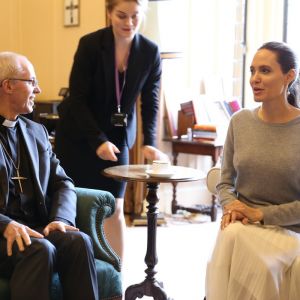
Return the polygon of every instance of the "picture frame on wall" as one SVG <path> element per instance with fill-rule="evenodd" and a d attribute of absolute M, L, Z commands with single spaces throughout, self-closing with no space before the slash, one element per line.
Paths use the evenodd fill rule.
<path fill-rule="evenodd" d="M 79 26 L 80 12 L 80 0 L 65 0 L 64 3 L 64 26 L 66 27 Z"/>

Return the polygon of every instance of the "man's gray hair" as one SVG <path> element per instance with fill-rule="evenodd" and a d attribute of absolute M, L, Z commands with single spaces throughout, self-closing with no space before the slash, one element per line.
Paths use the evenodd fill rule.
<path fill-rule="evenodd" d="M 17 76 L 24 71 L 24 68 L 22 62 L 25 58 L 26 60 L 28 59 L 24 56 L 20 54 L 12 52 L 0 52 L 0 83 L 5 79 Z"/>

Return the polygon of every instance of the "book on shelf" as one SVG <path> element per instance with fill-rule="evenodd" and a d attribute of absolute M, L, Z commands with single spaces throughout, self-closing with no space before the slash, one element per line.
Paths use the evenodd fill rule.
<path fill-rule="evenodd" d="M 196 139 L 204 139 L 215 140 L 217 137 L 217 129 L 216 125 L 212 124 L 195 124 L 193 128 L 193 138 Z"/>
<path fill-rule="evenodd" d="M 241 107 L 238 101 L 239 100 L 233 100 L 228 102 L 232 112 L 234 112 L 232 113 L 236 112 L 241 109 Z"/>
<path fill-rule="evenodd" d="M 183 103 L 180 103 L 181 112 L 185 115 L 188 116 L 193 116 L 195 120 L 195 122 L 197 122 L 195 109 L 193 100 L 188 101 Z"/>
<path fill-rule="evenodd" d="M 237 99 L 217 100 L 208 99 L 206 96 L 199 96 L 192 100 L 185 101 L 172 106 L 170 102 L 167 108 L 167 101 L 165 101 L 164 127 L 165 131 L 164 134 L 168 137 L 181 137 L 186 135 L 188 128 L 193 128 L 194 124 L 199 125 L 215 124 L 218 125 L 218 131 L 223 127 L 225 128 L 229 123 L 232 114 L 239 110 L 241 107 L 239 102 Z M 208 136 L 209 134 L 206 133 L 196 132 L 194 137 L 203 136 Z M 211 138 L 217 134 L 210 134 L 210 139 Z M 200 131 L 200 128 L 194 128 L 194 130 Z M 178 111 L 178 105 L 180 108 Z M 191 99 L 190 97 L 186 99 Z"/>
<path fill-rule="evenodd" d="M 224 106 L 227 112 L 230 117 L 232 116 L 233 112 L 228 101 L 223 101 Z"/>
<path fill-rule="evenodd" d="M 229 115 L 230 116 L 234 115 L 232 114 L 234 113 L 241 109 L 241 107 L 238 101 L 239 100 L 232 100 L 230 101 L 224 101 L 223 104 L 224 102 L 224 107 L 225 107 Z"/>
<path fill-rule="evenodd" d="M 217 130 L 217 129 L 216 125 L 212 124 L 195 124 L 193 128 L 194 131 L 198 131 L 197 130 L 201 131 L 205 131 L 216 132 Z"/>
<path fill-rule="evenodd" d="M 217 137 L 217 133 L 215 132 L 208 132 L 202 131 L 204 132 L 195 131 L 197 132 L 193 132 L 193 139 L 204 139 L 215 140 Z"/>
<path fill-rule="evenodd" d="M 195 123 L 195 119 L 193 115 L 187 115 L 181 110 L 179 110 L 178 113 L 177 133 L 178 137 L 180 137 L 187 134 L 187 132 L 188 128 L 192 128 Z"/>

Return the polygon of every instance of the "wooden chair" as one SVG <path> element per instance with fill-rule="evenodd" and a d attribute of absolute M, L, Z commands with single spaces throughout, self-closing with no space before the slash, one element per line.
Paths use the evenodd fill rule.
<path fill-rule="evenodd" d="M 213 167 L 208 171 L 206 179 L 206 184 L 209 191 L 214 195 L 216 195 L 217 191 L 216 190 L 216 186 L 220 180 L 221 174 L 221 167 L 218 165 L 217 165 Z M 204 300 L 206 300 L 206 297 L 204 297 Z"/>
<path fill-rule="evenodd" d="M 216 185 L 219 183 L 221 175 L 221 167 L 217 165 L 213 167 L 208 171 L 206 179 L 206 184 L 209 191 L 214 195 L 216 195 L 217 191 L 216 190 Z"/>

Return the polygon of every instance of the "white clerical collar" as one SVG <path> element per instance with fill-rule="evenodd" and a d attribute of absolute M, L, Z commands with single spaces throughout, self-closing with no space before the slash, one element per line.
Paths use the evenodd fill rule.
<path fill-rule="evenodd" d="M 2 124 L 3 126 L 12 128 L 15 127 L 16 124 L 18 120 L 13 121 L 5 119 Z"/>

